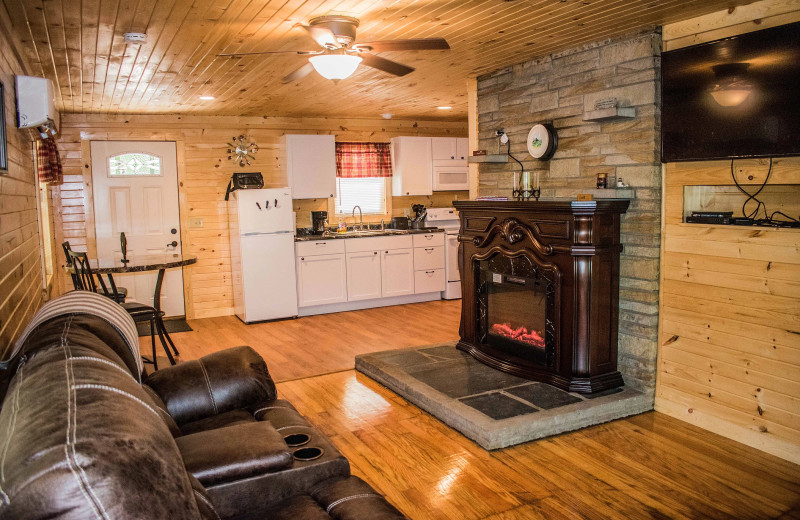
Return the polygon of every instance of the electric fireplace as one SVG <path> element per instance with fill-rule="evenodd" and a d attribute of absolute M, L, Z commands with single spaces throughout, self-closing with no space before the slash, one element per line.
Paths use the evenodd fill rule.
<path fill-rule="evenodd" d="M 599 201 L 454 201 L 460 215 L 459 264 L 462 275 L 462 314 L 458 347 L 489 366 L 520 376 L 554 385 L 569 391 L 591 393 L 623 385 L 622 377 L 616 369 L 619 277 L 619 220 L 629 204 L 628 200 L 603 200 Z"/>

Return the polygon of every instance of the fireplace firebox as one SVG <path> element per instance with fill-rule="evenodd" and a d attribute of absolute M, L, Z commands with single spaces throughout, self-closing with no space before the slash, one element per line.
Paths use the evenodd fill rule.
<path fill-rule="evenodd" d="M 622 377 L 616 368 L 620 246 L 619 237 L 620 215 L 628 209 L 628 200 L 602 200 L 598 201 L 454 201 L 460 215 L 459 265 L 462 275 L 462 314 L 458 347 L 485 364 L 504 371 L 571 391 L 592 393 L 623 385 Z"/>

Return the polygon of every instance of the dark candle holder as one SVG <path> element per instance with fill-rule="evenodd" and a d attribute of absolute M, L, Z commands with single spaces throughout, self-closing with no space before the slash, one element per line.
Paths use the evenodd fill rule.
<path fill-rule="evenodd" d="M 512 194 L 515 199 L 520 201 L 525 200 L 525 201 L 529 200 L 533 197 L 537 202 L 540 198 L 541 190 L 539 189 L 513 189 Z"/>
<path fill-rule="evenodd" d="M 122 256 L 121 263 L 126 264 L 131 261 L 127 258 L 127 240 L 124 232 L 120 232 L 120 241 Z"/>

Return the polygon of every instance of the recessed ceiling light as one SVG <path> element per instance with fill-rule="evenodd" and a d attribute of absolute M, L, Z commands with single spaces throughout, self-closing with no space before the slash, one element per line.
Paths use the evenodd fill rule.
<path fill-rule="evenodd" d="M 212 96 L 200 96 L 199 99 L 204 100 L 213 100 L 216 99 Z"/>
<path fill-rule="evenodd" d="M 382 118 L 387 119 L 391 119 L 393 115 L 392 113 L 382 113 L 381 116 Z"/>
<path fill-rule="evenodd" d="M 450 106 L 438 106 L 437 109 L 440 110 L 450 110 L 453 108 Z"/>

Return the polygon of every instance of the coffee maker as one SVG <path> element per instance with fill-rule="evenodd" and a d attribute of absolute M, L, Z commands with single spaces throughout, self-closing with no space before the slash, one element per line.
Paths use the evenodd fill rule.
<path fill-rule="evenodd" d="M 325 233 L 328 215 L 328 211 L 311 211 L 312 225 L 312 235 L 321 235 Z"/>

